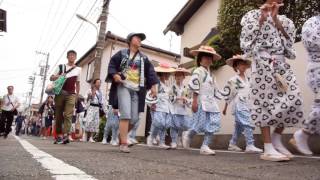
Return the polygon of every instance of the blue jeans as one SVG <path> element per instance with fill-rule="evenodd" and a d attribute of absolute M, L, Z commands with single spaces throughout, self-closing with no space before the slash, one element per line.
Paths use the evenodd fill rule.
<path fill-rule="evenodd" d="M 138 94 L 137 92 L 127 88 L 122 85 L 118 85 L 117 90 L 118 100 L 120 115 L 120 119 L 123 120 L 130 120 L 130 124 L 134 124 L 139 120 L 139 116 L 138 109 L 139 103 L 138 98 L 139 100 Z"/>

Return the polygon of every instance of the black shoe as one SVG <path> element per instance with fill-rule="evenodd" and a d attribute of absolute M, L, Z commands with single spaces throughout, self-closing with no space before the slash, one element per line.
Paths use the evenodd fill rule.
<path fill-rule="evenodd" d="M 4 139 L 7 139 L 8 134 L 4 134 Z"/>
<path fill-rule="evenodd" d="M 62 144 L 66 144 L 70 143 L 70 141 L 68 137 L 64 137 L 62 141 Z"/>
<path fill-rule="evenodd" d="M 59 137 L 58 138 L 57 137 L 53 143 L 54 144 L 62 144 L 62 139 L 63 138 Z"/>

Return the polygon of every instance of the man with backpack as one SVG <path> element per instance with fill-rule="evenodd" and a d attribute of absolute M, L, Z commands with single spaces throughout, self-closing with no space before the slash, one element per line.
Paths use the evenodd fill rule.
<path fill-rule="evenodd" d="M 64 76 L 66 79 L 59 94 L 56 94 L 54 101 L 55 101 L 55 125 L 57 136 L 54 142 L 56 144 L 66 144 L 70 142 L 68 137 L 70 133 L 71 127 L 72 118 L 76 100 L 79 94 L 80 90 L 80 78 L 81 68 L 76 66 L 75 63 L 77 57 L 77 53 L 73 50 L 67 51 L 67 58 L 68 60 L 67 64 L 60 64 L 54 73 L 50 78 L 51 82 L 57 80 L 60 76 Z"/>
<path fill-rule="evenodd" d="M 140 52 L 141 42 L 147 37 L 142 33 L 130 33 L 127 37 L 127 42 L 130 48 L 121 50 L 112 56 L 109 63 L 108 70 L 107 80 L 112 81 L 110 92 L 109 105 L 114 106 L 118 104 L 120 113 L 120 121 L 119 125 L 120 137 L 120 152 L 129 153 L 129 151 L 127 139 L 128 131 L 139 119 L 139 112 L 144 112 L 146 90 L 151 89 L 151 95 L 155 97 L 157 95 L 156 90 L 156 86 L 159 82 L 153 67 L 147 56 Z"/>

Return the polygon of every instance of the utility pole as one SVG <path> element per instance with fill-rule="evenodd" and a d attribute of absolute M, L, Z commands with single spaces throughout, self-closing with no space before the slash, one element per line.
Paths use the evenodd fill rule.
<path fill-rule="evenodd" d="M 36 51 L 37 54 L 40 54 L 46 56 L 46 62 L 45 66 L 42 66 L 41 64 L 40 68 L 42 69 L 40 73 L 40 75 L 43 79 L 42 80 L 42 88 L 41 93 L 40 100 L 39 104 L 41 104 L 43 100 L 44 91 L 45 87 L 45 83 L 47 78 L 47 74 L 49 67 L 48 62 L 49 64 L 49 53 L 39 52 L 41 51 Z"/>
<path fill-rule="evenodd" d="M 29 107 L 28 105 L 29 109 L 29 116 L 31 116 L 31 111 L 32 99 L 34 87 L 35 83 L 36 73 L 34 73 L 33 76 L 29 76 L 28 81 L 30 85 L 31 83 L 31 90 L 29 96 Z"/>
<path fill-rule="evenodd" d="M 96 45 L 95 59 L 94 62 L 94 70 L 92 78 L 94 78 L 91 80 L 98 78 L 100 78 L 101 66 L 101 62 L 102 54 L 105 44 L 105 38 L 107 26 L 107 20 L 109 12 L 109 5 L 111 0 L 104 0 L 103 2 L 102 11 L 100 16 L 98 20 L 98 24 L 100 21 L 100 25 L 98 37 Z"/>

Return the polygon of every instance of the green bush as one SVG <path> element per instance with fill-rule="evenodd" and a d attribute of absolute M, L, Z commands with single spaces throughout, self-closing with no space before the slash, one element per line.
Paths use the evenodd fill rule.
<path fill-rule="evenodd" d="M 95 141 L 100 142 L 102 141 L 104 134 L 104 128 L 106 124 L 107 120 L 108 119 L 104 116 L 105 117 L 100 118 L 99 127 L 99 131 L 97 135 L 95 137 Z"/>

